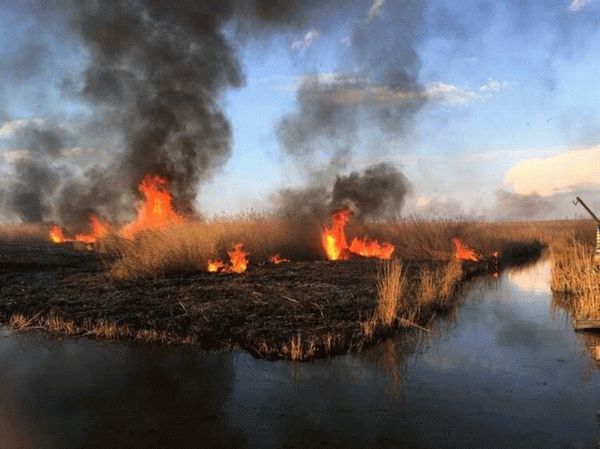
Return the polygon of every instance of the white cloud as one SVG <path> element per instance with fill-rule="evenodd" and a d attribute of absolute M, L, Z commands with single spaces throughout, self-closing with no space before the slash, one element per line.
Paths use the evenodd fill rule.
<path fill-rule="evenodd" d="M 483 93 L 489 93 L 498 92 L 507 87 L 509 83 L 506 81 L 498 81 L 490 78 L 487 82 L 479 87 L 479 91 Z"/>
<path fill-rule="evenodd" d="M 591 2 L 591 0 L 572 0 L 569 5 L 568 9 L 572 12 L 577 12 L 582 10 L 585 6 Z"/>
<path fill-rule="evenodd" d="M 300 50 L 301 49 L 303 50 L 308 48 L 321 37 L 321 33 L 314 29 L 310 29 L 302 38 L 294 40 L 291 45 L 292 49 Z"/>
<path fill-rule="evenodd" d="M 348 47 L 351 45 L 351 40 L 350 36 L 345 36 L 339 40 L 339 44 L 340 43 Z"/>
<path fill-rule="evenodd" d="M 34 125 L 41 126 L 46 122 L 42 119 L 22 119 L 9 121 L 4 122 L 0 128 L 0 139 L 9 139 L 13 136 L 15 132 L 19 130 L 27 127 L 31 124 L 36 124 Z"/>
<path fill-rule="evenodd" d="M 367 22 L 369 23 L 373 20 L 380 15 L 381 9 L 383 5 L 385 0 L 373 0 L 373 2 L 368 12 L 367 18 Z"/>
<path fill-rule="evenodd" d="M 72 147 L 68 148 L 64 148 L 60 150 L 60 155 L 66 158 L 87 157 L 96 152 L 96 149 L 88 147 Z"/>
<path fill-rule="evenodd" d="M 524 195 L 537 194 L 544 196 L 550 196 L 557 193 L 588 189 L 600 189 L 600 145 L 590 148 L 567 151 L 548 157 L 525 160 L 518 163 L 507 172 L 504 183 L 513 187 L 514 192 Z"/>
<path fill-rule="evenodd" d="M 454 85 L 439 82 L 428 85 L 423 92 L 425 97 L 451 105 L 463 105 L 478 98 L 478 95 L 474 92 L 470 90 L 460 88 Z"/>
<path fill-rule="evenodd" d="M 395 104 L 408 101 L 423 100 L 455 107 L 462 106 L 477 100 L 486 99 L 506 86 L 509 83 L 491 80 L 476 90 L 442 82 L 430 83 L 419 90 L 397 89 L 384 85 L 378 84 L 368 77 L 362 76 L 358 73 L 344 72 L 324 72 L 320 73 L 303 75 L 295 78 L 293 82 L 286 85 L 281 90 L 294 92 L 299 89 L 314 90 L 332 103 L 341 105 L 362 104 Z"/>
<path fill-rule="evenodd" d="M 297 77 L 297 87 L 305 83 L 309 84 L 312 83 L 333 86 L 339 86 L 356 85 L 361 84 L 365 85 L 370 83 L 369 78 L 356 75 L 351 73 L 337 72 L 322 72 L 318 73 L 304 75 Z"/>
<path fill-rule="evenodd" d="M 429 217 L 450 218 L 464 216 L 464 211 L 462 205 L 456 200 L 445 195 L 440 195 L 424 196 L 426 195 L 417 197 L 414 206 L 414 213 L 420 216 Z"/>
<path fill-rule="evenodd" d="M 19 149 L 12 150 L 6 151 L 0 154 L 0 157 L 5 161 L 9 163 L 13 163 L 22 160 L 27 160 L 31 159 L 31 156 L 29 152 L 30 151 Z"/>

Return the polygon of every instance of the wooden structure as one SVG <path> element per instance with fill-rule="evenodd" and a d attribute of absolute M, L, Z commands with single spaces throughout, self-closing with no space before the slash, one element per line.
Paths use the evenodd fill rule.
<path fill-rule="evenodd" d="M 600 330 L 600 319 L 574 319 L 573 322 L 574 329 L 577 331 L 596 330 Z"/>
<path fill-rule="evenodd" d="M 594 213 L 578 195 L 574 204 L 581 204 L 590 215 L 596 222 L 596 247 L 594 255 L 593 260 L 595 264 L 600 264 L 600 220 Z"/>

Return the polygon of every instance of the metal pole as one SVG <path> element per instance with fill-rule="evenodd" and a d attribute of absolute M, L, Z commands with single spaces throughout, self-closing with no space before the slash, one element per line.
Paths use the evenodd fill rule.
<path fill-rule="evenodd" d="M 600 220 L 591 210 L 579 196 L 576 197 L 577 201 L 573 204 L 577 205 L 578 203 L 581 204 L 592 217 L 596 222 L 600 223 Z"/>

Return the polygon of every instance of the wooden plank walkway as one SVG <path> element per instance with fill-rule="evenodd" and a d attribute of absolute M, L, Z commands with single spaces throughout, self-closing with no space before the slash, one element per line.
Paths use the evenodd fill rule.
<path fill-rule="evenodd" d="M 575 319 L 574 321 L 573 319 L 573 324 L 576 331 L 592 330 L 596 330 L 600 331 L 600 319 L 587 319 L 579 320 Z"/>

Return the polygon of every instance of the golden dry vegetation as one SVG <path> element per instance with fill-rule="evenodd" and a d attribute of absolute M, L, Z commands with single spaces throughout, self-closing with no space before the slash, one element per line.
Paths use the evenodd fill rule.
<path fill-rule="evenodd" d="M 293 261 L 325 259 L 320 243 L 321 223 L 289 221 L 260 216 L 254 216 L 235 220 L 190 221 L 166 230 L 140 233 L 133 241 L 113 236 L 105 239 L 97 247 L 117 258 L 110 268 L 110 274 L 117 279 L 134 279 L 161 276 L 172 273 L 206 270 L 208 260 L 218 257 L 226 259 L 226 252 L 236 243 L 241 242 L 249 255 L 250 265 L 264 262 L 276 254 Z M 433 222 L 417 219 L 408 219 L 392 223 L 350 224 L 346 229 L 346 236 L 367 236 L 394 244 L 396 248 L 393 257 L 413 261 L 450 261 L 453 257 L 452 237 L 458 236 L 470 247 L 486 257 L 497 251 L 506 259 L 528 257 L 533 243 L 552 241 L 565 234 L 577 234 L 580 223 L 572 221 L 558 221 L 527 223 L 463 222 L 447 220 Z"/>
<path fill-rule="evenodd" d="M 571 240 L 556 242 L 551 248 L 552 259 L 553 263 L 551 285 L 553 291 L 564 296 L 564 300 L 572 307 L 573 313 L 576 319 L 600 318 L 600 266 L 593 261 L 594 244 L 582 242 L 576 239 Z"/>

